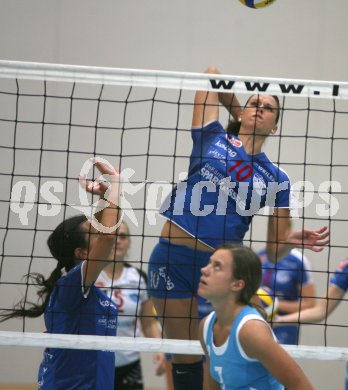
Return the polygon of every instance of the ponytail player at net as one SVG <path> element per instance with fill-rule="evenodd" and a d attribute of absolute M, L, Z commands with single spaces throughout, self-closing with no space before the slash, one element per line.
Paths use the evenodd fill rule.
<path fill-rule="evenodd" d="M 105 229 L 97 231 L 83 214 L 68 218 L 58 225 L 48 238 L 47 244 L 52 255 L 57 261 L 56 267 L 46 280 L 43 274 L 32 273 L 26 276 L 39 287 L 38 294 L 39 302 L 27 307 L 24 300 L 18 303 L 12 312 L 1 314 L 0 321 L 18 317 L 38 317 L 44 314 L 45 325 L 48 333 L 86 335 L 115 336 L 117 324 L 117 309 L 110 299 L 94 284 L 101 271 L 113 260 L 109 255 L 113 251 L 116 244 L 116 232 L 121 216 L 121 212 L 118 206 L 121 189 L 121 179 L 118 171 L 98 161 L 95 165 L 103 175 L 108 175 L 112 180 L 112 199 L 108 199 L 108 205 L 96 215 L 99 222 Z M 38 389 L 43 390 L 114 390 L 115 353 L 110 351 L 51 348 L 46 348 L 38 376 Z M 82 178 L 80 182 L 88 192 L 98 195 L 105 203 L 104 196 L 109 186 L 105 182 L 89 181 Z"/>

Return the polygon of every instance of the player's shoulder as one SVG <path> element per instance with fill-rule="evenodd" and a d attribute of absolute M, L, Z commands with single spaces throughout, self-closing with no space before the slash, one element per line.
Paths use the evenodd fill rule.
<path fill-rule="evenodd" d="M 269 159 L 267 155 L 264 155 L 264 158 L 263 165 L 264 163 L 268 171 L 270 171 L 275 178 L 278 182 L 290 181 L 290 179 L 288 173 L 282 168 L 277 164 L 273 162 Z"/>
<path fill-rule="evenodd" d="M 222 125 L 219 121 L 220 120 L 213 120 L 211 121 L 206 123 L 202 126 L 192 126 L 191 130 L 191 134 L 195 144 L 197 143 L 195 142 L 208 142 L 215 137 L 221 137 L 221 133 L 222 134 L 226 133 Z"/>
<path fill-rule="evenodd" d="M 285 261 L 290 262 L 297 266 L 298 268 L 302 269 L 302 268 L 306 269 L 310 269 L 311 265 L 309 259 L 305 256 L 303 252 L 295 248 L 293 248 L 285 258 Z"/>
<path fill-rule="evenodd" d="M 339 265 L 337 269 L 338 272 L 341 272 L 348 273 L 348 258 L 347 258 L 343 260 L 342 260 Z"/>
<path fill-rule="evenodd" d="M 206 342 L 207 340 L 209 328 L 211 323 L 216 317 L 216 315 L 214 311 L 213 311 L 210 313 L 201 320 L 199 326 L 199 332 L 200 338 L 204 340 Z"/>
<path fill-rule="evenodd" d="M 124 266 L 125 268 L 124 276 L 128 281 L 132 280 L 133 281 L 137 281 L 139 284 L 139 280 L 142 283 L 147 283 L 147 276 L 145 272 L 141 269 L 132 265 L 131 263 L 125 262 Z"/>
<path fill-rule="evenodd" d="M 252 338 L 258 338 L 262 332 L 272 333 L 269 325 L 261 315 L 257 312 L 258 313 L 249 313 L 243 316 L 236 329 L 236 336 L 241 340 L 249 340 Z"/>
<path fill-rule="evenodd" d="M 279 182 L 290 181 L 290 179 L 288 173 L 282 168 L 278 165 L 274 163 L 272 163 L 278 178 L 279 178 L 278 180 Z"/>
<path fill-rule="evenodd" d="M 298 261 L 302 261 L 303 259 L 307 258 L 302 251 L 298 250 L 300 249 L 292 248 L 294 249 L 291 249 L 288 255 L 288 257 Z"/>
<path fill-rule="evenodd" d="M 71 269 L 58 280 L 57 285 L 63 285 L 68 283 L 69 285 L 71 280 L 82 279 L 83 268 L 84 260 L 77 265 Z"/>
<path fill-rule="evenodd" d="M 266 249 L 264 248 L 260 250 L 257 253 L 258 257 L 259 257 L 262 264 L 267 263 L 269 260 Z"/>
<path fill-rule="evenodd" d="M 308 257 L 304 254 L 304 252 L 298 249 L 294 248 L 289 252 L 289 255 L 296 259 L 296 260 L 301 261 L 305 261 L 309 262 L 309 261 Z"/>

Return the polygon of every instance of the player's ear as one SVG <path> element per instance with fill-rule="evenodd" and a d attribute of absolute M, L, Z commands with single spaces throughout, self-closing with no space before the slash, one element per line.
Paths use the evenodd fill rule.
<path fill-rule="evenodd" d="M 232 281 L 231 282 L 231 287 L 232 291 L 241 291 L 245 286 L 245 281 L 241 279 L 236 279 Z"/>
<path fill-rule="evenodd" d="M 271 130 L 270 134 L 274 135 L 277 131 L 278 130 L 278 126 L 276 126 Z"/>
<path fill-rule="evenodd" d="M 86 249 L 82 248 L 75 248 L 74 253 L 75 258 L 78 260 L 86 260 L 87 258 L 88 253 Z"/>

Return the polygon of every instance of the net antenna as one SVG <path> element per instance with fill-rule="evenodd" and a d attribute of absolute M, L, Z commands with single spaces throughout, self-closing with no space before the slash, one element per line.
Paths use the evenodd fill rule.
<path fill-rule="evenodd" d="M 0 168 L 1 185 L 0 194 L 1 219 L 0 226 L 1 251 L 0 262 L 0 311 L 10 310 L 23 297 L 27 305 L 36 300 L 36 287 L 22 276 L 31 272 L 50 273 L 55 266 L 45 245 L 49 233 L 66 217 L 81 211 L 92 203 L 93 199 L 80 197 L 77 178 L 87 160 L 92 156 L 101 156 L 126 172 L 126 198 L 130 200 L 124 209 L 132 234 L 132 258 L 136 259 L 136 265 L 146 271 L 150 252 L 157 241 L 162 220 L 158 215 L 158 207 L 173 185 L 184 176 L 192 145 L 190 130 L 194 90 L 233 92 L 245 99 L 253 93 L 282 96 L 282 109 L 280 129 L 267 146 L 269 157 L 289 173 L 300 205 L 295 213 L 300 227 L 320 227 L 325 222 L 329 225 L 332 239 L 329 249 L 312 259 L 313 273 L 321 297 L 326 293 L 330 276 L 347 252 L 347 244 L 343 233 L 346 225 L 348 185 L 346 175 L 347 166 L 346 155 L 348 119 L 348 82 L 299 80 L 176 72 L 78 66 L 8 61 L 0 61 Z M 153 351 L 186 354 L 203 354 L 199 343 L 176 340 L 63 335 L 28 332 L 28 321 L 14 319 L 0 325 L 0 345 L 42 346 L 64 348 Z M 341 335 L 348 330 L 348 322 L 339 318 L 316 325 L 322 330 L 317 347 L 302 346 L 286 348 L 293 357 L 306 359 L 348 360 L 348 349 L 329 346 L 338 331 Z M 265 215 L 260 214 L 255 218 L 246 241 L 257 248 L 264 245 Z"/>

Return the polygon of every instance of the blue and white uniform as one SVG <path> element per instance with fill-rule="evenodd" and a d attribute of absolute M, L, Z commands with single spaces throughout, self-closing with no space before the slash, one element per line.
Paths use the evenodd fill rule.
<path fill-rule="evenodd" d="M 174 190 L 164 202 L 161 208 L 162 215 L 176 224 L 193 236 L 212 248 L 216 247 L 225 242 L 242 242 L 253 216 L 262 208 L 266 206 L 281 208 L 290 208 L 290 180 L 286 173 L 270 161 L 264 153 L 251 155 L 247 154 L 242 143 L 237 137 L 228 135 L 219 121 L 215 121 L 202 128 L 194 128 L 192 132 L 193 144 L 187 180 L 178 184 Z"/>
<path fill-rule="evenodd" d="M 84 293 L 83 286 L 82 262 L 59 279 L 52 293 L 44 316 L 47 333 L 88 335 L 115 336 L 117 327 L 117 308 L 103 292 L 93 285 Z M 38 389 L 43 390 L 70 390 L 74 389 L 85 390 L 113 390 L 114 379 L 115 353 L 106 351 L 46 348 L 44 352 L 44 357 L 39 369 L 38 380 Z"/>
<path fill-rule="evenodd" d="M 193 149 L 191 155 L 187 181 L 179 182 L 161 206 L 161 214 L 167 219 L 178 225 L 182 229 L 208 246 L 214 248 L 225 242 L 242 242 L 253 216 L 263 207 L 291 208 L 291 202 L 289 177 L 284 171 L 270 161 L 264 153 L 252 155 L 247 154 L 242 143 L 237 137 L 228 135 L 218 120 L 201 128 L 192 128 Z M 200 268 L 207 264 L 204 252 L 188 250 L 186 255 L 182 254 L 186 247 L 174 246 L 162 239 L 152 253 L 149 264 L 149 294 L 161 298 L 185 298 L 195 294 L 200 275 Z M 192 282 L 186 284 L 176 275 L 180 273 Z M 175 264 L 180 262 L 180 266 L 177 270 Z M 182 256 L 178 257 L 177 248 Z"/>
<path fill-rule="evenodd" d="M 348 289 L 348 258 L 341 262 L 338 268 L 330 279 L 330 284 L 340 289 L 346 293 L 347 293 Z M 345 385 L 345 389 L 348 390 L 348 364 L 347 362 L 346 374 Z"/>
<path fill-rule="evenodd" d="M 276 263 L 272 263 L 268 258 L 266 250 L 259 251 L 259 255 L 262 265 L 262 285 L 269 287 L 279 299 L 289 301 L 299 301 L 300 298 L 301 286 L 313 284 L 312 278 L 310 272 L 311 268 L 309 260 L 299 251 L 293 248 L 287 256 L 281 259 Z M 278 341 L 282 344 L 286 344 L 297 345 L 299 341 L 299 326 L 296 324 L 292 324 L 274 328 L 274 333 L 276 334 Z M 280 311 L 278 315 L 286 314 Z"/>
<path fill-rule="evenodd" d="M 232 325 L 230 333 L 227 339 L 223 345 L 219 346 L 214 346 L 213 327 L 217 317 L 214 311 L 206 318 L 204 325 L 203 336 L 210 360 L 210 375 L 216 382 L 220 384 L 222 390 L 248 390 L 252 389 L 263 390 L 282 390 L 284 388 L 266 369 L 258 360 L 249 358 L 246 354 L 241 345 L 239 339 L 239 333 L 246 322 L 250 320 L 257 320 L 265 322 L 261 315 L 254 309 L 249 306 L 245 306 L 240 312 Z"/>
<path fill-rule="evenodd" d="M 335 286 L 340 289 L 346 293 L 348 290 L 348 258 L 341 262 L 339 266 L 333 275 L 330 279 L 330 284 Z"/>
<path fill-rule="evenodd" d="M 124 337 L 141 337 L 140 314 L 142 306 L 149 298 L 147 293 L 145 276 L 137 269 L 128 265 L 125 265 L 119 278 L 115 280 L 109 277 L 103 270 L 95 284 L 118 306 L 118 324 L 117 335 Z M 140 353 L 137 351 L 118 351 L 116 354 L 116 367 L 123 366 L 134 362 L 140 359 Z"/>
<path fill-rule="evenodd" d="M 146 288 L 146 283 L 147 279 L 145 274 L 136 268 L 125 262 L 121 275 L 116 279 L 110 278 L 106 272 L 102 271 L 98 279 L 95 284 L 113 301 L 118 308 L 118 322 L 117 335 L 124 337 L 138 337 L 142 335 L 140 317 L 142 306 L 149 299 Z M 118 390 L 127 389 L 143 389 L 144 387 L 142 370 L 140 358 L 140 353 L 137 351 L 118 351 L 116 354 L 115 380 L 114 389 Z"/>

